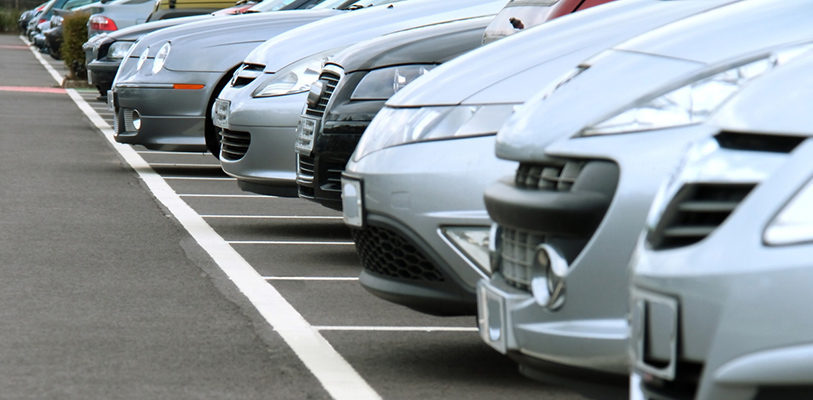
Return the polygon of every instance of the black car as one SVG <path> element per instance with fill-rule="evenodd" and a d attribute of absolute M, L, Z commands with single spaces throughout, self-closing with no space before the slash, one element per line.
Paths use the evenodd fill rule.
<path fill-rule="evenodd" d="M 402 31 L 356 45 L 338 54 L 327 63 L 318 80 L 311 88 L 306 109 L 301 116 L 296 145 L 298 162 L 297 181 L 299 197 L 317 202 L 329 208 L 341 211 L 341 175 L 363 132 L 391 95 L 408 83 L 434 67 L 459 55 L 481 46 L 485 29 L 493 17 L 489 16 L 449 22 Z"/>

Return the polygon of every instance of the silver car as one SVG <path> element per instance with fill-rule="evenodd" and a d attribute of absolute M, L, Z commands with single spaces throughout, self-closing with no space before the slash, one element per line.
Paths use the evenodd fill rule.
<path fill-rule="evenodd" d="M 139 144 L 154 150 L 207 151 L 206 133 L 211 139 L 215 135 L 209 112 L 217 94 L 227 83 L 245 56 L 256 47 L 271 37 L 317 20 L 339 15 L 343 11 L 317 8 L 306 10 L 292 10 L 235 16 L 215 17 L 205 20 L 162 29 L 143 36 L 131 48 L 119 68 L 112 86 L 112 96 L 107 96 L 115 111 L 114 120 L 115 139 L 120 143 Z"/>
<path fill-rule="evenodd" d="M 442 315 L 473 315 L 477 312 L 475 290 L 478 281 L 490 275 L 491 269 L 487 248 L 491 220 L 485 210 L 482 196 L 485 186 L 517 169 L 517 163 L 497 159 L 494 155 L 494 135 L 514 109 L 586 58 L 612 45 L 653 28 L 720 4 L 714 2 L 633 0 L 609 3 L 557 19 L 480 48 L 441 65 L 395 94 L 368 127 L 345 172 L 343 188 L 345 219 L 352 227 L 363 265 L 359 281 L 369 291 L 380 297 L 426 313 Z"/>
<path fill-rule="evenodd" d="M 496 150 L 499 157 L 521 162 L 513 180 L 490 186 L 485 195 L 486 208 L 499 227 L 495 272 L 490 280 L 481 281 L 478 292 L 482 340 L 531 368 L 555 363 L 602 373 L 628 375 L 629 366 L 627 356 L 628 262 L 658 185 L 675 166 L 689 142 L 709 132 L 694 126 L 750 81 L 803 52 L 813 40 L 813 34 L 808 27 L 813 20 L 813 10 L 806 1 L 751 0 L 732 4 L 662 27 L 617 46 L 582 63 L 529 103 L 498 133 Z"/>
<path fill-rule="evenodd" d="M 813 57 L 805 56 L 751 83 L 717 113 L 703 130 L 712 130 L 713 137 L 695 142 L 654 202 L 645 234 L 638 243 L 633 261 L 631 309 L 633 370 L 632 399 L 690 398 L 698 400 L 804 399 L 813 397 L 810 369 L 812 319 L 809 312 L 813 251 L 813 221 L 811 217 L 813 164 L 813 115 L 808 111 L 813 98 L 810 88 Z"/>
<path fill-rule="evenodd" d="M 222 139 L 221 166 L 226 173 L 237 178 L 241 189 L 264 194 L 287 196 L 297 196 L 296 181 L 296 162 L 294 148 L 297 124 L 311 85 L 317 78 L 326 59 L 340 50 L 353 44 L 388 33 L 419 26 L 457 19 L 495 14 L 507 0 L 410 0 L 393 4 L 377 1 L 383 5 L 311 24 L 276 37 L 255 49 L 245 60 L 229 85 L 222 90 L 213 110 L 215 123 L 220 129 Z"/>

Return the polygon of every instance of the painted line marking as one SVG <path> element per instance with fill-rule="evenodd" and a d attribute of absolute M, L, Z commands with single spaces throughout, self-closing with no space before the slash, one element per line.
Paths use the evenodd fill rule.
<path fill-rule="evenodd" d="M 19 50 L 26 50 L 30 49 L 29 45 L 0 45 L 0 49 Z"/>
<path fill-rule="evenodd" d="M 318 331 L 371 331 L 394 332 L 474 332 L 478 332 L 477 327 L 408 327 L 386 326 L 313 326 L 314 329 Z"/>
<path fill-rule="evenodd" d="M 182 163 L 148 163 L 154 167 L 183 167 L 206 168 L 210 168 L 215 169 L 213 168 L 221 169 L 221 164 L 204 164 Z"/>
<path fill-rule="evenodd" d="M 209 153 L 205 152 L 190 152 L 168 151 L 144 150 L 138 150 L 137 152 L 140 154 L 155 154 L 178 155 L 187 155 L 202 156 L 213 157 Z"/>
<path fill-rule="evenodd" d="M 357 281 L 360 279 L 357 277 L 280 277 L 266 276 L 262 278 L 268 281 Z"/>
<path fill-rule="evenodd" d="M 39 93 L 48 93 L 65 94 L 66 90 L 62 88 L 48 87 L 17 86 L 0 86 L 0 91 L 18 92 Z"/>
<path fill-rule="evenodd" d="M 354 245 L 354 242 L 339 242 L 317 241 L 228 241 L 225 243 L 231 244 L 235 244 L 239 245 L 250 244 L 275 245 Z"/>
<path fill-rule="evenodd" d="M 266 215 L 268 216 L 258 215 L 201 215 L 201 217 L 206 218 L 215 218 L 254 219 L 307 219 L 320 220 L 324 219 L 327 220 L 339 220 L 343 218 L 339 216 L 274 216 Z"/>
<path fill-rule="evenodd" d="M 73 89 L 66 89 L 67 93 L 118 153 L 138 174 L 154 195 L 173 215 L 206 252 L 282 338 L 286 342 L 334 399 L 341 400 L 369 399 L 380 400 L 380 396 L 327 341 L 293 306 L 224 240 L 188 205 L 181 199 L 165 181 L 131 146 L 115 143 L 112 127 Z M 37 57 L 43 66 L 55 72 L 41 57 Z M 53 73 L 54 80 L 60 81 L 60 75 Z"/>
<path fill-rule="evenodd" d="M 169 176 L 164 178 L 164 180 L 201 180 L 206 181 L 210 180 L 215 181 L 236 181 L 236 178 L 224 177 L 175 177 Z"/>
<path fill-rule="evenodd" d="M 278 197 L 276 196 L 254 195 L 232 194 L 178 194 L 179 196 L 184 197 L 190 197 L 213 198 L 265 198 L 269 199 L 276 198 Z"/>

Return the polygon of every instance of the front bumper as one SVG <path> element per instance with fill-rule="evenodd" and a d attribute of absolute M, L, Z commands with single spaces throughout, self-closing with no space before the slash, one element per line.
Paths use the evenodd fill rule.
<path fill-rule="evenodd" d="M 121 62 L 120 60 L 113 61 L 94 60 L 87 64 L 88 76 L 88 83 L 97 87 L 101 93 L 105 93 L 112 88 L 112 84 Z"/>
<path fill-rule="evenodd" d="M 372 293 L 387 300 L 430 314 L 449 315 L 475 315 L 475 298 L 474 289 L 478 280 L 486 276 L 486 272 L 454 245 L 442 232 L 443 227 L 477 227 L 487 229 L 491 222 L 483 210 L 482 191 L 485 183 L 510 172 L 516 164 L 496 159 L 493 154 L 494 136 L 488 136 L 412 144 L 388 148 L 370 154 L 358 161 L 349 163 L 345 175 L 362 179 L 362 199 L 365 225 L 356 234 L 356 244 L 361 254 L 363 268 L 361 284 Z M 389 268 L 384 260 L 399 257 L 407 258 L 403 272 L 396 267 Z M 432 280 L 421 279 L 408 271 L 411 265 L 416 270 L 432 269 Z M 370 242 L 377 243 L 375 250 L 364 250 L 371 247 Z M 424 267 L 424 260 L 431 265 Z"/>
<path fill-rule="evenodd" d="M 514 180 L 490 187 L 486 192 L 486 203 L 490 214 L 503 231 L 498 250 L 500 273 L 480 285 L 480 331 L 484 341 L 503 353 L 517 352 L 546 361 L 593 371 L 627 375 L 629 368 L 627 360 L 628 264 L 637 239 L 644 226 L 647 212 L 662 181 L 676 166 L 689 140 L 709 134 L 710 128 L 691 127 L 657 132 L 564 140 L 545 147 L 549 158 L 533 163 L 524 163 Z M 550 306 L 546 298 L 554 295 L 546 283 L 550 276 L 533 261 L 541 245 L 555 249 L 567 262 L 568 268 L 558 308 Z M 502 333 L 492 340 L 489 329 Z"/>
<path fill-rule="evenodd" d="M 240 97 L 229 99 L 228 122 L 218 129 L 221 136 L 221 166 L 226 173 L 238 179 L 238 184 L 245 190 L 263 194 L 291 197 L 297 197 L 296 180 L 296 157 L 294 147 L 296 136 L 296 127 L 307 93 L 296 94 L 266 98 Z M 232 93 L 238 91 L 231 89 Z"/>
<path fill-rule="evenodd" d="M 807 306 L 812 299 L 807 282 L 813 277 L 809 260 L 813 257 L 813 246 L 809 243 L 768 247 L 763 240 L 763 233 L 782 207 L 810 178 L 810 158 L 813 154 L 813 144 L 807 141 L 789 156 L 775 150 L 726 148 L 722 141 L 719 149 L 683 167 L 693 179 L 677 185 L 691 185 L 696 181 L 708 186 L 729 187 L 746 179 L 758 185 L 740 201 L 729 215 L 718 220 L 701 239 L 664 246 L 653 233 L 639 242 L 633 261 L 632 334 L 630 351 L 635 365 L 631 391 L 639 396 L 663 399 L 715 399 L 750 400 L 811 398 L 813 391 L 810 360 L 813 354 L 809 333 L 813 325 Z M 663 312 L 639 300 L 647 294 L 672 299 L 676 305 L 677 323 L 672 329 L 664 329 Z M 663 216 L 683 200 L 676 196 L 666 200 Z M 715 172 L 703 167 L 706 159 L 721 167 Z"/>
<path fill-rule="evenodd" d="M 117 82 L 112 91 L 115 97 L 114 106 L 115 140 L 120 143 L 142 145 L 152 150 L 206 152 L 205 133 L 206 116 L 209 101 L 214 87 L 220 78 L 219 73 L 193 72 L 182 72 L 162 71 L 161 82 L 152 83 L 127 81 Z M 175 84 L 203 84 L 203 89 L 181 89 Z M 133 125 L 133 115 L 140 119 L 140 127 Z"/>

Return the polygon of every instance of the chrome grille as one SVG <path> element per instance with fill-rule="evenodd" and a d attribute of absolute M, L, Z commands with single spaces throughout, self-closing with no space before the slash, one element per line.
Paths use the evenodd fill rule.
<path fill-rule="evenodd" d="M 570 190 L 584 165 L 584 162 L 568 162 L 561 165 L 543 165 L 522 163 L 518 168 L 515 177 L 515 183 L 517 187 L 528 189 L 539 189 L 565 191 Z"/>
<path fill-rule="evenodd" d="M 334 67 L 329 69 L 325 68 L 320 75 L 318 80 L 323 82 L 324 87 L 321 95 L 316 105 L 314 106 L 309 105 L 306 107 L 305 114 L 308 115 L 321 118 L 324 114 L 327 105 L 341 77 L 341 69 Z"/>
<path fill-rule="evenodd" d="M 500 265 L 500 269 L 506 282 L 510 285 L 522 290 L 529 290 L 532 277 L 533 260 L 537 246 L 544 242 L 544 236 L 531 232 L 520 230 L 507 228 L 503 228 L 502 232 L 500 250 L 501 260 Z"/>
<path fill-rule="evenodd" d="M 681 188 L 663 212 L 661 219 L 654 230 L 649 232 L 647 239 L 654 249 L 665 249 L 686 246 L 699 242 L 710 234 L 723 223 L 726 219 L 756 185 L 752 184 L 688 184 Z"/>
<path fill-rule="evenodd" d="M 312 182 L 314 178 L 315 168 L 315 160 L 311 157 L 298 154 L 298 161 L 297 180 L 307 182 Z"/>
<path fill-rule="evenodd" d="M 326 176 L 326 184 L 322 186 L 322 190 L 336 192 L 341 193 L 341 177 L 344 170 L 343 166 L 336 168 L 328 168 Z"/>
<path fill-rule="evenodd" d="M 221 137 L 221 157 L 226 160 L 231 161 L 236 161 L 241 159 L 246 153 L 249 147 L 251 139 L 250 133 L 221 129 L 219 133 Z"/>
<path fill-rule="evenodd" d="M 265 66 L 257 64 L 246 64 L 244 63 L 236 70 L 234 74 L 230 83 L 232 87 L 241 87 L 246 85 L 250 83 L 262 74 Z"/>

